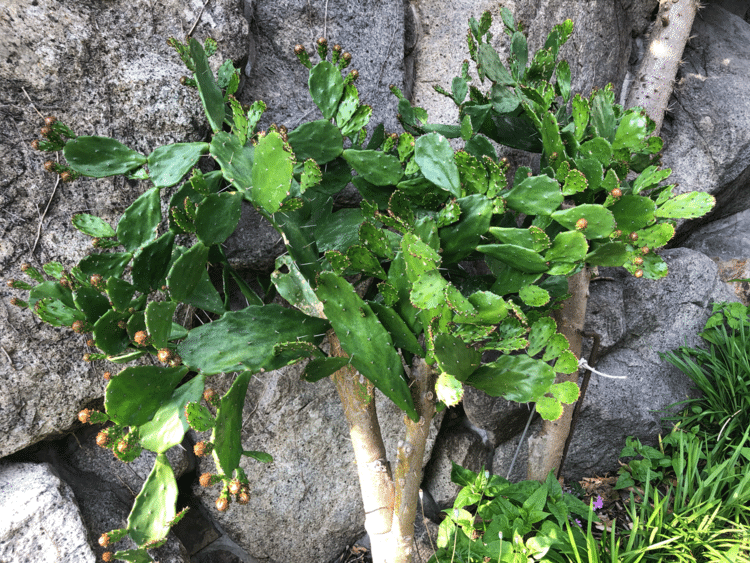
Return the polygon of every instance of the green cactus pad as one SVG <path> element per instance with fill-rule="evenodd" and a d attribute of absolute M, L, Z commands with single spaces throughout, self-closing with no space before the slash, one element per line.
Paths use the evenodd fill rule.
<path fill-rule="evenodd" d="M 557 120 L 551 112 L 546 111 L 542 117 L 541 126 L 541 131 L 544 153 L 554 170 L 556 171 L 562 161 L 563 163 L 565 156 L 565 147 L 560 136 Z"/>
<path fill-rule="evenodd" d="M 169 187 L 178 183 L 196 164 L 200 157 L 208 152 L 210 144 L 202 142 L 194 143 L 179 143 L 158 147 L 148 157 L 149 177 L 156 187 Z"/>
<path fill-rule="evenodd" d="M 641 172 L 641 173 L 633 182 L 633 194 L 637 194 L 652 187 L 657 185 L 671 175 L 671 169 L 660 169 L 656 166 L 649 166 Z"/>
<path fill-rule="evenodd" d="M 84 313 L 86 320 L 90 323 L 94 323 L 111 308 L 108 299 L 101 293 L 92 287 L 81 287 L 73 293 L 73 299 L 77 308 Z"/>
<path fill-rule="evenodd" d="M 631 274 L 635 275 L 635 272 L 640 269 L 643 273 L 643 278 L 647 279 L 656 280 L 663 278 L 668 274 L 668 266 L 660 256 L 653 252 L 649 252 L 648 254 L 642 255 L 643 261 L 642 265 L 636 265 L 629 263 L 623 265 Z"/>
<path fill-rule="evenodd" d="M 208 62 L 206 54 L 202 46 L 194 38 L 189 39 L 190 55 L 194 65 L 195 78 L 197 83 L 200 98 L 211 129 L 215 132 L 221 131 L 224 122 L 225 114 L 224 96 L 217 84 Z"/>
<path fill-rule="evenodd" d="M 62 301 L 65 305 L 71 308 L 76 308 L 71 290 L 56 282 L 50 281 L 44 281 L 31 289 L 29 296 L 29 306 L 33 306 L 38 300 L 45 298 L 49 298 Z"/>
<path fill-rule="evenodd" d="M 449 284 L 444 287 L 445 302 L 454 312 L 463 317 L 472 318 L 477 312 L 471 303 L 461 292 L 458 288 L 451 284 Z"/>
<path fill-rule="evenodd" d="M 572 169 L 566 174 L 562 192 L 564 196 L 569 196 L 586 190 L 588 186 L 588 182 L 585 175 L 580 170 Z"/>
<path fill-rule="evenodd" d="M 377 257 L 364 246 L 355 245 L 348 248 L 346 255 L 349 262 L 349 268 L 356 271 L 361 272 L 368 276 L 372 276 L 384 280 L 388 277 L 383 269 Z"/>
<path fill-rule="evenodd" d="M 555 371 L 548 365 L 541 361 L 533 359 L 526 355 L 519 355 L 515 356 L 503 355 L 497 360 L 480 367 L 464 382 L 492 396 L 501 396 L 508 400 L 521 403 L 533 401 L 545 394 L 555 379 Z"/>
<path fill-rule="evenodd" d="M 579 262 L 584 260 L 588 251 L 588 244 L 585 237 L 581 232 L 575 231 L 568 231 L 557 234 L 551 248 L 544 255 L 545 260 L 552 262 L 564 262 L 568 263 Z"/>
<path fill-rule="evenodd" d="M 211 439 L 214 445 L 212 453 L 216 466 L 225 475 L 231 475 L 238 466 L 243 452 L 242 443 L 242 422 L 243 408 L 249 382 L 253 374 L 253 371 L 245 371 L 239 374 L 228 391 L 221 399 L 220 404 L 217 410 L 216 421 Z"/>
<path fill-rule="evenodd" d="M 93 254 L 89 255 L 79 262 L 78 266 L 83 274 L 88 277 L 97 274 L 101 274 L 105 280 L 111 277 L 120 277 L 133 257 L 131 253 L 115 253 Z"/>
<path fill-rule="evenodd" d="M 125 329 L 119 327 L 118 323 L 128 318 L 127 314 L 118 312 L 114 310 L 111 310 L 106 313 L 94 324 L 93 331 L 93 338 L 96 346 L 108 355 L 116 355 L 124 351 L 129 344 L 130 340 Z"/>
<path fill-rule="evenodd" d="M 572 374 L 578 370 L 578 360 L 572 351 L 568 350 L 562 352 L 560 356 L 558 357 L 554 367 L 556 372 L 566 374 Z"/>
<path fill-rule="evenodd" d="M 529 285 L 520 289 L 519 296 L 525 304 L 531 307 L 541 307 L 547 304 L 550 300 L 550 295 L 548 291 L 536 285 Z"/>
<path fill-rule="evenodd" d="M 252 185 L 253 163 L 255 147 L 251 144 L 243 145 L 237 136 L 219 130 L 214 136 L 210 144 L 210 153 L 219 164 L 224 178 L 238 189 L 244 193 L 251 189 Z"/>
<path fill-rule="evenodd" d="M 373 111 L 371 106 L 367 105 L 361 105 L 356 110 L 350 120 L 340 129 L 343 136 L 350 136 L 362 130 L 369 122 Z"/>
<path fill-rule="evenodd" d="M 333 272 L 339 275 L 343 275 L 345 271 L 349 269 L 350 262 L 346 255 L 336 250 L 330 250 L 325 252 L 325 258 L 329 263 Z"/>
<path fill-rule="evenodd" d="M 271 275 L 271 279 L 280 295 L 295 307 L 307 315 L 312 317 L 325 318 L 322 305 L 306 278 L 302 274 L 293 259 L 288 255 L 284 255 L 276 259 L 276 269 Z M 287 273 L 281 273 L 283 268 L 288 269 Z"/>
<path fill-rule="evenodd" d="M 140 546 L 152 541 L 166 537 L 170 527 L 169 523 L 173 520 L 176 514 L 176 505 L 178 493 L 178 489 L 174 474 L 165 454 L 161 453 L 156 456 L 154 468 L 146 479 L 140 492 L 136 498 L 127 523 L 128 533 L 135 543 Z"/>
<path fill-rule="evenodd" d="M 141 445 L 148 450 L 158 453 L 162 453 L 174 446 L 181 443 L 189 427 L 185 415 L 186 405 L 199 401 L 204 389 L 204 376 L 199 375 L 174 390 L 170 398 L 163 402 L 150 421 L 140 426 L 139 431 L 141 438 Z"/>
<path fill-rule="evenodd" d="M 215 419 L 208 409 L 208 408 L 196 401 L 197 402 L 190 402 L 185 405 L 185 414 L 189 426 L 198 432 L 204 432 L 209 430 L 215 426 Z"/>
<path fill-rule="evenodd" d="M 116 424 L 124 426 L 139 426 L 149 421 L 164 402 L 168 400 L 179 383 L 188 371 L 188 367 L 180 367 L 170 368 L 159 366 L 136 366 L 126 368 L 120 372 L 117 377 L 112 378 L 107 386 L 105 396 L 105 404 L 106 412 Z"/>
<path fill-rule="evenodd" d="M 442 276 L 438 270 L 430 270 L 420 275 L 418 279 L 414 281 L 410 295 L 411 304 L 415 307 L 425 310 L 433 309 L 445 303 L 444 291 L 448 283 Z"/>
<path fill-rule="evenodd" d="M 243 197 L 240 192 L 223 192 L 208 195 L 196 210 L 195 223 L 195 232 L 201 242 L 207 247 L 216 244 L 221 244 L 235 231 L 241 215 L 241 208 Z"/>
<path fill-rule="evenodd" d="M 198 283 L 195 289 L 188 297 L 184 299 L 184 303 L 194 306 L 200 309 L 218 314 L 222 314 L 226 311 L 223 301 L 211 281 L 207 270 L 204 270 Z"/>
<path fill-rule="evenodd" d="M 133 252 L 150 241 L 155 239 L 157 234 L 157 228 L 161 220 L 161 204 L 159 194 L 159 189 L 155 187 L 148 190 L 140 196 L 125 210 L 118 223 L 116 232 L 119 242 L 125 247 L 128 252 Z"/>
<path fill-rule="evenodd" d="M 114 553 L 114 557 L 118 560 L 125 561 L 129 563 L 152 563 L 153 559 L 147 554 L 146 547 L 141 549 L 137 549 L 119 550 Z"/>
<path fill-rule="evenodd" d="M 361 209 L 349 208 L 339 210 L 335 213 L 327 220 L 318 224 L 315 230 L 315 238 L 318 250 L 325 253 L 329 250 L 336 250 L 345 251 L 351 246 L 358 243 L 359 239 L 358 233 L 360 225 L 364 222 L 363 214 Z"/>
<path fill-rule="evenodd" d="M 617 200 L 613 205 L 609 207 L 615 218 L 617 228 L 625 232 L 632 232 L 651 224 L 654 220 L 656 209 L 656 205 L 650 198 L 636 195 L 624 195 Z"/>
<path fill-rule="evenodd" d="M 660 223 L 647 228 L 637 231 L 638 239 L 636 244 L 640 247 L 646 246 L 650 249 L 656 249 L 665 245 L 674 237 L 675 231 L 674 226 L 668 223 Z"/>
<path fill-rule="evenodd" d="M 274 346 L 274 354 L 275 358 L 274 367 L 282 365 L 290 365 L 298 362 L 301 360 L 311 358 L 321 358 L 324 356 L 320 349 L 313 343 L 302 341 L 281 342 Z"/>
<path fill-rule="evenodd" d="M 608 141 L 600 137 L 596 137 L 580 145 L 578 152 L 578 155 L 582 158 L 593 159 L 599 162 L 604 167 L 608 166 L 612 157 L 612 147 Z"/>
<path fill-rule="evenodd" d="M 563 413 L 563 408 L 561 402 L 555 398 L 547 396 L 546 395 L 537 398 L 535 405 L 536 410 L 542 418 L 547 421 L 554 421 L 559 419 Z"/>
<path fill-rule="evenodd" d="M 145 312 L 145 323 L 149 334 L 151 338 L 151 344 L 157 349 L 161 349 L 166 347 L 172 332 L 172 320 L 177 304 L 176 302 L 154 302 L 147 304 Z"/>
<path fill-rule="evenodd" d="M 533 356 L 540 352 L 545 346 L 552 335 L 556 333 L 557 327 L 555 321 L 549 317 L 545 317 L 535 322 L 532 326 L 528 336 L 529 342 L 528 352 L 529 356 Z"/>
<path fill-rule="evenodd" d="M 319 185 L 322 180 L 323 176 L 322 172 L 318 164 L 312 159 L 308 159 L 304 161 L 304 166 L 300 181 L 300 190 L 303 194 L 308 189 Z"/>
<path fill-rule="evenodd" d="M 677 218 L 688 219 L 702 216 L 709 212 L 715 205 L 716 201 L 712 195 L 704 192 L 690 192 L 681 194 L 676 197 L 665 202 L 656 210 L 656 216 L 664 218 Z"/>
<path fill-rule="evenodd" d="M 299 160 L 313 159 L 320 165 L 331 162 L 341 155 L 343 151 L 343 138 L 339 129 L 327 120 L 320 120 L 302 124 L 288 134 L 289 142 Z"/>
<path fill-rule="evenodd" d="M 434 132 L 419 137 L 415 144 L 415 160 L 424 176 L 440 188 L 450 193 L 455 197 L 461 197 L 461 181 L 458 168 L 455 162 L 453 150 L 445 137 Z"/>
<path fill-rule="evenodd" d="M 309 382 L 313 383 L 331 375 L 349 363 L 349 358 L 337 357 L 327 357 L 329 358 L 312 359 L 306 366 L 301 378 Z"/>
<path fill-rule="evenodd" d="M 463 399 L 463 387 L 460 381 L 454 376 L 446 372 L 441 372 L 435 383 L 435 391 L 438 401 L 442 402 L 448 407 L 456 406 Z"/>
<path fill-rule="evenodd" d="M 395 253 L 384 231 L 368 221 L 364 221 L 359 228 L 359 239 L 362 245 L 379 257 L 389 259 L 394 259 Z"/>
<path fill-rule="evenodd" d="M 604 170 L 601 164 L 597 160 L 590 158 L 576 158 L 574 161 L 576 168 L 583 173 L 585 177 L 590 190 L 597 190 L 602 183 L 604 176 Z"/>
<path fill-rule="evenodd" d="M 504 198 L 509 208 L 531 215 L 549 215 L 556 211 L 562 203 L 564 198 L 559 184 L 556 180 L 547 176 L 531 176 L 516 184 Z"/>
<path fill-rule="evenodd" d="M 479 47 L 477 53 L 477 62 L 484 74 L 493 82 L 503 86 L 510 86 L 516 84 L 508 71 L 503 65 L 496 50 L 488 43 L 482 43 Z"/>
<path fill-rule="evenodd" d="M 414 408 L 408 386 L 404 378 L 401 360 L 395 349 L 391 336 L 368 305 L 356 293 L 353 287 L 345 280 L 330 272 L 323 272 L 319 275 L 316 293 L 324 304 L 326 316 L 330 320 L 343 349 L 348 353 L 355 368 L 366 377 L 408 415 L 415 422 L 419 417 Z"/>
<path fill-rule="evenodd" d="M 167 273 L 174 243 L 175 233 L 168 230 L 164 235 L 142 247 L 135 255 L 132 266 L 132 281 L 137 290 L 145 294 L 160 287 Z"/>
<path fill-rule="evenodd" d="M 605 89 L 596 91 L 590 98 L 591 124 L 600 136 L 611 142 L 615 140 L 615 118 L 613 106 L 614 102 L 614 93 L 610 84 Z"/>
<path fill-rule="evenodd" d="M 493 203 L 486 197 L 479 194 L 474 194 L 457 200 L 461 213 L 459 221 L 439 230 L 440 239 L 443 250 L 442 257 L 444 262 L 449 263 L 457 262 L 469 256 L 474 250 L 489 227 L 492 219 L 493 209 Z"/>
<path fill-rule="evenodd" d="M 575 207 L 558 211 L 552 214 L 552 218 L 565 227 L 570 230 L 575 230 L 580 219 L 586 219 L 587 225 L 581 231 L 588 240 L 595 239 L 604 238 L 610 235 L 615 229 L 616 223 L 613 215 L 611 211 L 603 206 L 592 204 L 584 204 Z"/>
<path fill-rule="evenodd" d="M 551 245 L 549 238 L 543 230 L 533 226 L 527 229 L 513 228 L 490 227 L 488 230 L 492 235 L 502 243 L 511 244 L 524 247 L 537 252 L 541 252 L 548 249 Z"/>
<path fill-rule="evenodd" d="M 569 342 L 565 336 L 559 333 L 554 333 L 549 339 L 546 344 L 545 351 L 542 360 L 546 362 L 550 361 L 560 356 L 565 351 L 569 349 Z"/>
<path fill-rule="evenodd" d="M 629 253 L 625 244 L 621 242 L 611 242 L 608 243 L 593 245 L 590 253 L 586 255 L 586 263 L 593 266 L 600 266 L 609 267 L 622 266 L 628 259 Z"/>
<path fill-rule="evenodd" d="M 248 369 L 257 371 L 266 365 L 272 358 L 275 344 L 280 341 L 304 340 L 318 344 L 330 326 L 327 321 L 307 316 L 297 310 L 284 308 L 275 304 L 263 306 L 251 306 L 239 311 L 225 313 L 219 320 L 193 329 L 177 349 L 185 364 L 208 375 L 224 372 L 238 371 L 243 366 Z"/>
<path fill-rule="evenodd" d="M 465 343 L 459 338 L 452 335 L 444 334 L 440 334 L 435 338 L 434 345 L 434 354 L 440 369 L 444 372 L 449 374 L 459 381 L 465 381 L 477 368 L 481 363 L 481 353 Z"/>
<path fill-rule="evenodd" d="M 322 61 L 316 65 L 310 70 L 308 84 L 311 97 L 321 111 L 325 119 L 331 119 L 335 114 L 344 90 L 344 83 L 339 69 L 328 61 Z"/>
<path fill-rule="evenodd" d="M 612 145 L 614 151 L 624 150 L 629 153 L 640 152 L 645 148 L 646 141 L 646 137 L 650 134 L 648 124 L 648 118 L 643 110 L 639 108 L 635 108 L 627 110 L 620 120 Z"/>
<path fill-rule="evenodd" d="M 244 450 L 242 455 L 252 458 L 262 463 L 273 463 L 273 457 L 269 454 L 265 452 L 254 451 L 250 451 Z M 240 470 L 239 466 L 237 470 Z"/>
<path fill-rule="evenodd" d="M 529 274 L 537 274 L 545 272 L 549 270 L 549 266 L 544 258 L 538 253 L 530 249 L 515 245 L 509 244 L 492 244 L 488 245 L 480 245 L 476 247 L 477 250 L 494 258 L 521 272 Z"/>
<path fill-rule="evenodd" d="M 125 174 L 143 165 L 147 161 L 146 157 L 112 138 L 93 136 L 81 136 L 67 142 L 63 149 L 63 154 L 71 169 L 85 176 L 100 178 Z"/>
<path fill-rule="evenodd" d="M 385 186 L 397 184 L 403 175 L 401 164 L 397 157 L 379 151 L 371 150 L 364 150 L 348 149 L 343 151 L 343 157 L 347 162 L 362 178 L 376 186 Z"/>
<path fill-rule="evenodd" d="M 183 301 L 192 294 L 199 282 L 205 269 L 209 251 L 208 247 L 200 242 L 199 241 L 175 260 L 171 267 L 167 276 L 167 285 L 169 289 L 171 299 L 178 302 Z"/>
<path fill-rule="evenodd" d="M 60 300 L 48 298 L 43 298 L 36 301 L 34 305 L 34 311 L 40 319 L 53 326 L 70 326 L 76 321 L 81 321 L 85 320 L 85 316 L 83 312 L 68 306 Z"/>
<path fill-rule="evenodd" d="M 130 305 L 136 290 L 130 283 L 117 277 L 111 277 L 107 280 L 106 293 L 116 311 L 126 311 Z"/>
<path fill-rule="evenodd" d="M 145 318 L 145 311 L 134 311 L 130 317 L 127 321 L 126 329 L 130 340 L 135 340 L 135 336 L 138 331 L 147 331 L 146 323 Z"/>
<path fill-rule="evenodd" d="M 370 302 L 369 304 L 381 323 L 390 334 L 396 347 L 409 352 L 418 356 L 424 356 L 424 350 L 413 333 L 402 318 L 391 308 L 378 303 Z"/>
<path fill-rule="evenodd" d="M 555 383 L 550 387 L 550 391 L 556 399 L 557 399 L 562 403 L 571 404 L 577 401 L 580 395 L 580 390 L 575 382 L 569 381 L 563 381 L 565 382 Z"/>
<path fill-rule="evenodd" d="M 338 127 L 342 129 L 347 122 L 352 118 L 359 105 L 359 97 L 357 89 L 353 84 L 347 84 L 344 88 L 343 98 L 341 100 L 337 108 L 335 120 Z"/>
<path fill-rule="evenodd" d="M 469 303 L 474 307 L 476 312 L 469 316 L 464 316 L 457 314 L 452 320 L 457 323 L 478 324 L 489 324 L 493 325 L 498 323 L 508 315 L 507 303 L 499 296 L 491 292 L 485 291 L 480 291 L 472 294 L 468 297 Z"/>
<path fill-rule="evenodd" d="M 288 196 L 293 175 L 294 161 L 293 155 L 285 150 L 284 142 L 278 132 L 270 131 L 267 135 L 261 138 L 255 148 L 252 178 L 253 185 L 252 198 L 254 202 L 262 207 L 269 213 L 275 213 L 279 208 L 283 200 Z"/>
<path fill-rule="evenodd" d="M 466 190 L 468 194 L 475 193 L 484 194 L 487 190 L 487 171 L 483 165 L 477 158 L 465 151 L 457 151 L 454 156 L 455 161 L 458 169 L 461 183 Z"/>
<path fill-rule="evenodd" d="M 99 237 L 103 238 L 115 236 L 115 231 L 110 225 L 100 218 L 89 214 L 81 213 L 73 216 L 72 221 L 74 227 L 86 235 L 93 237 Z"/>

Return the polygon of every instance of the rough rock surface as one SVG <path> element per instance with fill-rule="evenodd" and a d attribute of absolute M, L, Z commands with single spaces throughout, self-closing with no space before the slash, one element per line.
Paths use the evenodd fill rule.
<path fill-rule="evenodd" d="M 15 463 L 0 461 L 0 518 L 0 560 L 9 563 L 21 563 L 31 561 L 58 561 L 62 563 L 94 563 L 96 558 L 87 540 L 87 533 L 71 489 L 48 464 Z"/>
<path fill-rule="evenodd" d="M 717 205 L 712 215 L 699 221 L 702 223 L 739 212 L 750 208 L 750 197 L 746 188 L 750 180 L 750 106 L 747 102 L 747 86 L 750 73 L 750 23 L 716 5 L 709 5 L 696 17 L 692 32 L 693 36 L 683 55 L 684 62 L 679 71 L 671 111 L 661 133 L 665 140 L 664 164 L 674 170 L 670 182 L 680 184 L 680 191 L 700 190 L 711 193 L 717 197 Z"/>

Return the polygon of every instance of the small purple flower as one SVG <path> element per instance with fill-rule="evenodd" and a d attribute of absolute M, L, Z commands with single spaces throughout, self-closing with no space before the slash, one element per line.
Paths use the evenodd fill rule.
<path fill-rule="evenodd" d="M 597 494 L 597 499 L 595 500 L 593 504 L 593 508 L 598 510 L 603 508 L 603 500 L 601 496 Z"/>
<path fill-rule="evenodd" d="M 582 528 L 582 524 L 580 520 L 576 518 L 574 521 L 576 525 L 580 528 Z"/>

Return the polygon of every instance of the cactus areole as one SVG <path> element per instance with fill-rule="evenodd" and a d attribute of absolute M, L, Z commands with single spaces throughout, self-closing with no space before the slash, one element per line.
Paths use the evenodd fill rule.
<path fill-rule="evenodd" d="M 44 274 L 29 266 L 28 301 L 15 300 L 49 324 L 89 331 L 97 351 L 86 358 L 122 365 L 107 381 L 103 419 L 112 423 L 96 442 L 129 462 L 145 448 L 158 454 L 124 529 L 107 532 L 112 545 L 128 534 L 139 548 L 108 554 L 115 559 L 149 561 L 148 549 L 161 542 L 178 518 L 176 480 L 164 453 L 182 440 L 189 427 L 212 432 L 198 454 L 212 455 L 217 471 L 201 476 L 201 486 L 220 487 L 215 506 L 219 512 L 249 502 L 250 483 L 243 467 L 272 460 L 268 454 L 242 449 L 242 411 L 250 377 L 300 361 L 303 378 L 311 383 L 331 376 L 345 405 L 357 459 L 375 561 L 392 563 L 411 560 L 413 529 L 425 443 L 435 410 L 459 403 L 466 385 L 516 402 L 535 402 L 542 417 L 553 421 L 579 394 L 574 381 L 555 382 L 556 374 L 577 374 L 578 360 L 551 315 L 568 297 L 568 277 L 585 274 L 587 265 L 625 266 L 634 276 L 657 280 L 668 272 L 657 251 L 673 237 L 676 218 L 701 216 L 714 205 L 711 196 L 698 193 L 675 195 L 658 163 L 662 140 L 652 135 L 654 124 L 639 108 L 625 110 L 616 104 L 611 86 L 593 92 L 589 98 L 571 94 L 570 66 L 556 56 L 574 28 L 570 20 L 554 27 L 543 49 L 531 56 L 510 12 L 502 9 L 504 28 L 511 40 L 510 57 L 505 65 L 490 42 L 491 14 L 471 19 L 467 45 L 479 77 L 470 78 L 466 62 L 446 95 L 459 106 L 460 124 L 435 124 L 394 87 L 403 132 L 386 134 L 382 124 L 367 130 L 373 108 L 360 103 L 349 53 L 321 38 L 313 51 L 322 59 L 314 65 L 304 46 L 294 50 L 309 73 L 308 88 L 322 116 L 287 132 L 282 126 L 255 131 L 266 104 L 240 105 L 235 98 L 240 74 L 228 60 L 215 75 L 207 62 L 217 43 L 169 40 L 192 74 L 180 82 L 197 90 L 213 134 L 209 142 L 167 144 L 145 156 L 106 136 L 78 136 L 58 119 L 48 119 L 36 147 L 47 152 L 61 151 L 65 163 L 47 168 L 68 178 L 122 175 L 154 184 L 127 208 L 115 227 L 92 215 L 76 214 L 73 226 L 97 241 L 98 250 L 67 271 L 58 263 L 46 264 Z M 231 267 L 221 245 L 236 230 L 244 204 L 251 204 L 282 236 L 288 252 L 277 260 L 271 279 L 275 291 L 261 294 Z M 405 412 L 403 441 L 396 452 L 385 452 L 374 410 L 375 387 Z M 509 179 L 507 161 L 498 159 L 491 141 L 541 154 L 541 173 L 522 167 Z M 211 313 L 215 321 L 190 329 L 173 321 L 180 302 Z M 359 209 L 333 209 L 331 197 L 352 183 L 364 198 Z M 238 375 L 223 397 L 205 389 L 205 376 L 233 372 Z M 228 309 L 231 292 L 242 292 L 249 305 L 240 311 Z M 214 161 L 215 171 L 202 173 L 196 168 L 199 159 Z M 167 218 L 161 215 L 165 189 L 172 186 Z M 468 276 L 464 265 L 479 263 L 484 275 Z M 480 361 L 486 349 L 499 354 L 490 364 Z M 148 366 L 136 361 L 148 355 L 159 358 Z M 269 303 L 277 293 L 290 307 Z M 223 275 L 208 278 L 209 264 Z"/>

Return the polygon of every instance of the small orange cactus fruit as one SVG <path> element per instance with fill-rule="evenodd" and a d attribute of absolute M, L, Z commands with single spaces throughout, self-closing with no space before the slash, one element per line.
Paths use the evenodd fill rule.
<path fill-rule="evenodd" d="M 634 276 L 637 278 L 641 278 L 644 274 L 643 270 L 641 269 L 639 269 L 634 272 Z"/>
<path fill-rule="evenodd" d="M 103 378 L 107 381 L 109 381 L 110 380 L 112 375 L 111 372 L 107 371 L 103 373 Z"/>
<path fill-rule="evenodd" d="M 238 504 L 244 505 L 249 503 L 250 499 L 249 493 L 247 491 L 243 490 L 238 494 L 237 500 Z"/>
<path fill-rule="evenodd" d="M 622 196 L 622 191 L 618 188 L 613 188 L 615 189 L 611 190 L 610 195 L 614 198 L 618 198 Z"/>
<path fill-rule="evenodd" d="M 149 334 L 145 331 L 137 331 L 134 336 L 134 339 L 135 343 L 141 346 L 145 345 L 148 342 L 149 338 Z"/>
<path fill-rule="evenodd" d="M 631 232 L 629 235 L 629 239 L 634 242 L 638 240 L 639 236 L 638 233 L 634 232 Z"/>
<path fill-rule="evenodd" d="M 195 455 L 199 457 L 203 457 L 212 452 L 212 446 L 209 442 L 201 441 L 194 445 L 194 451 Z"/>
<path fill-rule="evenodd" d="M 103 547 L 107 547 L 110 543 L 110 538 L 109 534 L 105 533 L 100 536 L 100 537 L 98 541 L 99 545 Z"/>
<path fill-rule="evenodd" d="M 55 123 L 57 122 L 57 118 L 54 116 L 47 116 L 44 121 L 46 126 L 50 126 L 50 127 Z"/>
<path fill-rule="evenodd" d="M 90 422 L 91 413 L 91 409 L 84 409 L 78 413 L 78 417 L 79 421 L 85 424 Z"/>
<path fill-rule="evenodd" d="M 102 555 L 102 560 L 106 563 L 113 561 L 113 556 L 112 552 L 104 552 Z"/>
<path fill-rule="evenodd" d="M 107 447 L 109 444 L 109 436 L 105 431 L 101 431 L 97 434 L 96 439 L 96 444 L 101 447 Z"/>
<path fill-rule="evenodd" d="M 217 394 L 214 390 L 210 388 L 206 388 L 203 394 L 203 397 L 206 402 L 210 403 L 216 399 L 217 395 Z"/>
<path fill-rule="evenodd" d="M 209 487 L 211 484 L 212 479 L 212 475 L 209 473 L 205 473 L 200 476 L 199 481 L 200 486 L 201 486 L 205 488 Z"/>
<path fill-rule="evenodd" d="M 118 442 L 117 446 L 117 450 L 121 453 L 125 453 L 128 449 L 128 444 L 126 440 L 127 439 L 123 439 Z"/>
<path fill-rule="evenodd" d="M 641 251 L 644 255 L 649 253 L 650 250 L 648 246 L 643 246 L 641 249 Z"/>
<path fill-rule="evenodd" d="M 71 327 L 73 331 L 79 334 L 82 334 L 86 332 L 86 325 L 85 321 L 79 320 L 77 320 L 73 322 Z"/>
<path fill-rule="evenodd" d="M 639 257 L 634 258 L 633 262 L 634 264 L 639 266 L 643 264 L 643 258 L 639 256 Z"/>
<path fill-rule="evenodd" d="M 576 222 L 575 226 L 576 230 L 583 230 L 587 227 L 588 223 L 586 219 L 585 218 L 581 218 Z"/>
<path fill-rule="evenodd" d="M 216 504 L 216 509 L 220 512 L 225 512 L 229 507 L 229 499 L 226 497 L 222 496 L 217 499 Z"/>
<path fill-rule="evenodd" d="M 228 487 L 230 493 L 234 495 L 235 495 L 239 494 L 241 490 L 241 486 L 240 482 L 236 479 L 235 479 L 230 482 L 230 483 Z"/>

